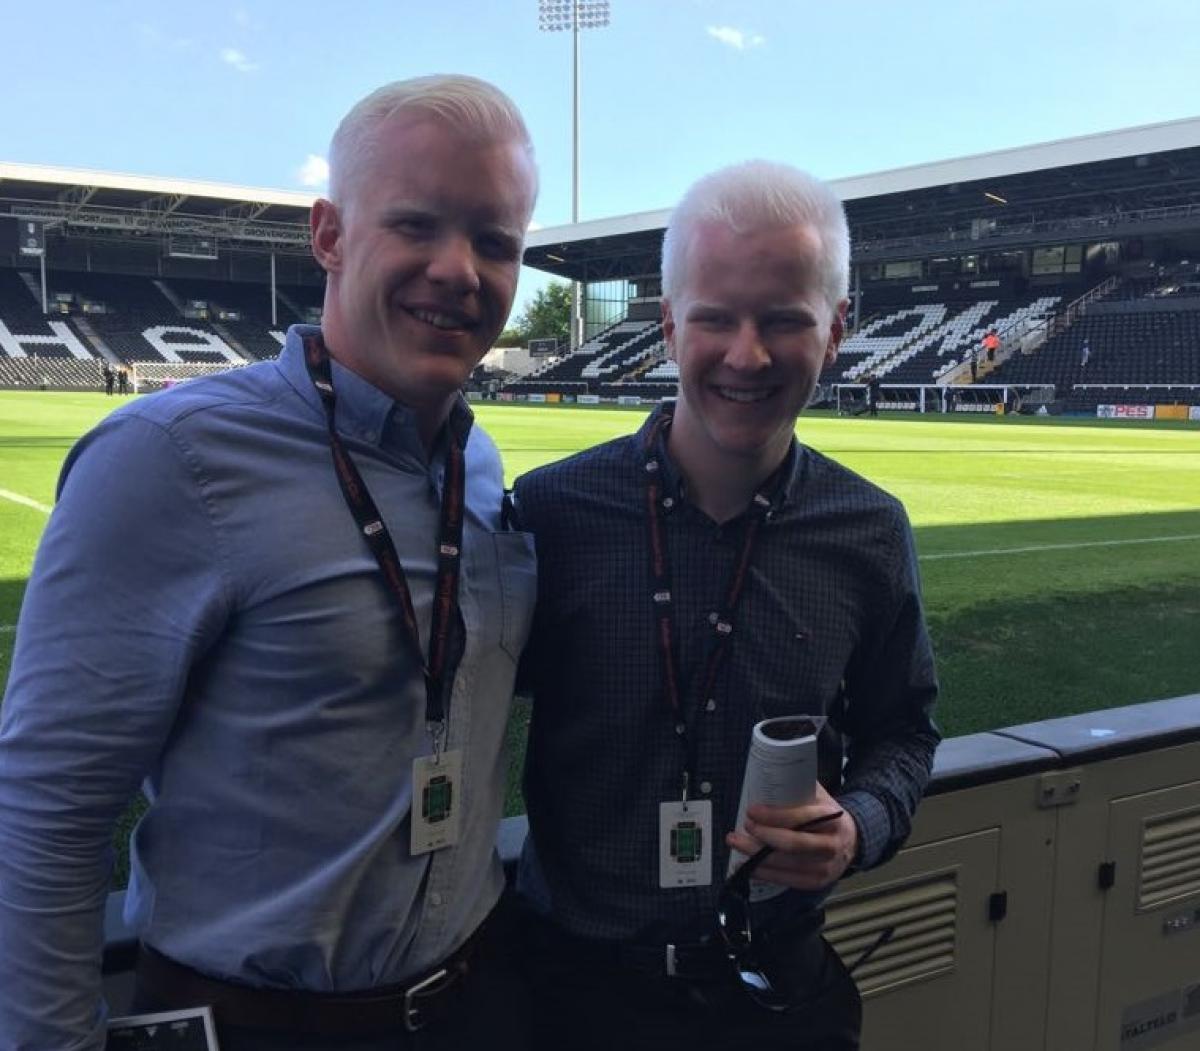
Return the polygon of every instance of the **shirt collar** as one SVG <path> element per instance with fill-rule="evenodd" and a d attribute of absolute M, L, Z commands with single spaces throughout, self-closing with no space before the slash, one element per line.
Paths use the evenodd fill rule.
<path fill-rule="evenodd" d="M 335 360 L 331 360 L 332 379 L 337 400 L 336 416 L 339 432 L 377 446 L 386 445 L 391 448 L 419 450 L 422 460 L 425 456 L 412 410 L 378 389 L 368 381 Z M 294 325 L 289 328 L 284 347 L 278 359 L 278 367 L 286 380 L 309 405 L 324 419 L 324 411 L 319 395 L 313 387 L 305 365 L 302 341 L 307 336 L 320 334 L 320 326 Z M 456 431 L 464 448 L 473 420 L 473 413 L 460 392 L 451 409 L 449 423 Z"/>
<path fill-rule="evenodd" d="M 784 463 L 784 479 L 773 501 L 772 511 L 776 512 L 798 501 L 803 478 L 806 450 L 793 435 Z M 686 499 L 686 480 L 670 456 L 667 447 L 669 425 L 661 430 L 655 439 L 652 447 L 654 458 L 658 461 L 664 493 L 678 499 Z M 674 417 L 675 400 L 664 400 L 651 412 L 637 433 L 636 454 L 638 471 L 644 471 L 645 467 L 647 443 L 661 416 Z"/>

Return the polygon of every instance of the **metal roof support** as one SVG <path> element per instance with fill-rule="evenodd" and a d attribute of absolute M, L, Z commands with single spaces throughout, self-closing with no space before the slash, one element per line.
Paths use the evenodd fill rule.
<path fill-rule="evenodd" d="M 187 195 L 181 194 L 164 194 L 149 198 L 140 205 L 140 209 L 146 213 L 165 217 L 172 214 L 181 207 L 183 203 L 189 199 Z"/>

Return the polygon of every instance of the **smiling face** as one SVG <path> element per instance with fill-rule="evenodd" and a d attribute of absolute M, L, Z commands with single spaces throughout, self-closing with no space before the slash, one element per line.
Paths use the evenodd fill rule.
<path fill-rule="evenodd" d="M 346 181 L 347 190 L 339 204 L 317 200 L 312 213 L 313 252 L 329 277 L 322 325 L 326 341 L 334 358 L 413 410 L 424 434 L 432 434 L 444 419 L 455 394 L 504 328 L 516 290 L 524 235 L 535 196 L 534 164 L 518 142 L 481 142 L 463 136 L 446 122 L 424 114 L 402 113 L 386 120 L 377 130 L 373 150 Z"/>
<path fill-rule="evenodd" d="M 776 466 L 787 453 L 797 416 L 810 399 L 821 370 L 835 360 L 846 302 L 831 304 L 823 284 L 821 238 L 810 225 L 795 225 L 738 233 L 725 224 L 707 222 L 696 226 L 686 253 L 686 271 L 678 294 L 663 302 L 664 330 L 669 354 L 679 365 L 680 383 L 670 448 L 683 460 L 760 475 Z"/>

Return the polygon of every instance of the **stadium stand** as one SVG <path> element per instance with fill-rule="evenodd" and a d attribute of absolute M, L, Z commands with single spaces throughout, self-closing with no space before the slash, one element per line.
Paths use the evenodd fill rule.
<path fill-rule="evenodd" d="M 656 343 L 661 343 L 661 324 L 651 321 L 633 321 L 623 320 L 606 328 L 584 343 L 574 352 L 509 384 L 507 389 L 521 393 L 544 393 L 554 391 L 586 393 L 598 387 L 601 379 L 618 379 L 651 354 Z"/>
<path fill-rule="evenodd" d="M 6 334 L 0 337 L 0 349 L 9 357 L 18 358 L 35 351 L 40 358 L 80 358 L 81 348 L 71 346 L 70 341 L 64 342 L 63 330 L 51 326 L 49 322 L 53 320 L 42 313 L 39 293 L 26 282 L 26 275 L 16 271 L 0 271 L 0 320 L 4 321 Z M 18 342 L 15 337 L 19 335 L 26 338 Z M 82 348 L 84 355 L 89 358 L 91 354 Z"/>
<path fill-rule="evenodd" d="M 857 382 L 874 372 L 894 383 L 930 384 L 978 349 L 984 333 L 991 327 L 1013 340 L 1050 317 L 1066 296 L 1067 290 L 1054 289 L 1020 298 L 952 298 L 911 302 L 898 298 L 862 326 L 843 343 L 836 366 L 826 378 L 827 382 Z M 678 382 L 678 367 L 666 358 L 661 323 L 625 320 L 602 331 L 571 354 L 522 380 L 509 383 L 505 389 L 514 393 L 588 393 L 610 398 L 631 395 L 654 399 L 673 396 Z"/>
<path fill-rule="evenodd" d="M 1014 354 L 988 378 L 991 383 L 1053 385 L 1066 399 L 1066 411 L 1088 412 L 1105 403 L 1186 404 L 1200 403 L 1200 297 L 1189 298 L 1175 294 L 1158 296 L 1159 282 L 1137 282 L 1144 294 L 1138 299 L 1130 295 L 1128 287 L 1113 301 L 1097 304 L 1062 331 L 1055 334 L 1031 354 Z M 1086 365 L 1081 363 L 1081 348 L 1086 341 L 1090 355 Z"/>
<path fill-rule="evenodd" d="M 1190 297 L 1195 268 L 1151 265 L 1151 273 L 1119 279 L 1110 273 L 1100 281 L 980 281 L 959 285 L 918 284 L 884 285 L 870 290 L 875 312 L 843 342 L 837 363 L 824 378 L 826 404 L 843 406 L 834 387 L 860 388 L 846 396 L 851 411 L 862 409 L 862 387 L 872 373 L 884 380 L 881 408 L 931 411 L 992 412 L 1001 404 L 1032 409 L 1049 403 L 1057 410 L 1093 413 L 1098 405 L 1135 401 L 1144 404 L 1200 404 L 1200 294 Z M 675 395 L 679 368 L 665 356 L 660 323 L 625 320 L 600 332 L 575 352 L 523 381 L 508 384 L 504 390 L 516 394 L 597 395 L 604 398 L 635 397 L 652 400 Z M 1000 335 L 1002 347 L 993 363 L 980 353 L 983 335 L 992 328 Z M 1080 345 L 1089 340 L 1091 364 L 1080 369 Z M 954 386 L 948 398 L 938 390 Z M 976 358 L 975 374 L 968 366 Z"/>
<path fill-rule="evenodd" d="M 1059 355 L 1074 365 L 1083 328 L 1120 301 L 1169 303 L 1186 312 L 1185 300 L 1200 293 L 1200 119 L 1189 119 L 841 179 L 833 183 L 845 205 L 852 243 L 850 285 L 855 327 L 825 379 L 824 402 L 860 401 L 868 377 L 879 376 L 883 409 L 990 411 L 1019 404 L 1052 406 L 1048 411 L 1095 411 L 1070 369 L 1050 367 Z M 642 305 L 658 297 L 663 230 L 671 213 L 664 209 L 534 231 L 528 239 L 525 265 L 585 285 L 585 301 L 607 317 L 614 301 L 626 301 L 631 322 Z M 1185 397 L 1195 407 L 1200 401 L 1178 360 L 1191 336 L 1186 320 L 1147 322 L 1104 328 L 1118 342 L 1132 340 L 1122 377 L 1159 385 L 1155 398 Z M 588 385 L 589 395 L 660 397 L 673 392 L 678 372 L 659 355 Z M 539 379 L 584 379 L 584 361 L 569 358 Z M 975 360 L 986 330 L 995 328 L 1002 343 L 994 361 Z M 1125 351 L 1093 344 L 1092 353 L 1115 361 Z M 1148 340 L 1155 348 L 1153 362 L 1138 348 Z M 1014 354 L 1034 365 L 1004 364 Z M 510 384 L 505 392 L 520 398 L 520 387 Z"/>
<path fill-rule="evenodd" d="M 874 374 L 893 382 L 918 384 L 934 382 L 951 367 L 977 353 L 985 333 L 992 327 L 1004 338 L 1015 339 L 1030 326 L 1049 317 L 1062 298 L 1057 295 L 1040 295 L 1028 301 L 983 299 L 959 303 L 927 302 L 900 308 L 860 328 L 843 342 L 835 372 L 828 378 L 833 382 L 855 382 Z"/>
<path fill-rule="evenodd" d="M 1040 287 L 1021 296 L 1002 293 L 1003 298 L 921 297 L 905 302 L 900 292 L 843 343 L 835 369 L 825 378 L 828 384 L 861 384 L 874 372 L 886 381 L 881 407 L 914 410 L 921 406 L 914 387 L 954 383 L 957 389 L 948 406 L 931 394 L 927 406 L 962 411 L 992 411 L 1006 399 L 1009 387 L 1028 398 L 1030 408 L 1042 402 L 1031 393 L 1050 387 L 1069 397 L 1063 406 L 1067 411 L 1092 412 L 1098 404 L 1130 400 L 1129 390 L 1144 404 L 1186 404 L 1200 402 L 1200 297 L 1193 309 L 1162 310 L 1164 306 L 1189 304 L 1178 292 L 1178 274 L 1117 282 L 1110 278 L 1087 293 L 1085 307 L 1068 313 L 1065 308 L 1078 302 L 1079 283 Z M 504 390 L 516 394 L 597 395 L 604 398 L 633 397 L 654 400 L 675 395 L 679 368 L 666 355 L 660 323 L 624 320 L 600 332 L 575 352 L 521 381 L 509 383 Z M 1000 334 L 1003 347 L 996 363 L 988 363 L 979 352 L 983 334 L 993 328 Z M 1084 371 L 1079 366 L 1079 349 L 1085 338 L 1090 344 L 1092 359 Z M 1060 328 L 1048 341 L 1042 333 L 1056 317 Z M 970 378 L 966 364 L 977 355 L 976 380 Z M 1146 301 L 1158 301 L 1155 312 L 1140 311 Z"/>
<path fill-rule="evenodd" d="M 93 390 L 102 389 L 101 367 L 99 362 L 94 360 L 84 361 L 73 359 L 38 357 L 14 359 L 0 355 L 0 388 L 6 389 L 55 390 Z"/>
<path fill-rule="evenodd" d="M 287 327 L 302 320 L 297 311 L 285 302 L 277 303 L 276 322 L 272 323 L 269 296 L 263 287 L 200 279 L 171 278 L 158 282 L 162 291 L 184 317 L 205 322 L 242 356 L 254 360 L 270 359 L 278 354 Z"/>
<path fill-rule="evenodd" d="M 319 320 L 322 295 L 320 287 L 292 286 L 278 289 L 277 325 L 271 325 L 268 290 L 261 286 L 235 282 L 179 278 L 161 279 L 132 275 L 49 271 L 47 283 L 48 314 L 42 312 L 40 284 L 34 271 L 0 268 L 0 388 L 87 390 L 100 388 L 102 364 L 133 367 L 143 390 L 278 355 L 287 326 L 301 320 Z"/>
<path fill-rule="evenodd" d="M 836 180 L 852 235 L 851 292 L 856 324 L 824 382 L 827 404 L 854 403 L 871 375 L 881 380 L 882 409 L 991 411 L 1014 394 L 1068 411 L 1087 411 L 1136 396 L 1140 403 L 1200 403 L 1196 379 L 1196 321 L 1200 295 L 1200 119 L 1188 119 Z M 319 320 L 324 277 L 308 252 L 308 195 L 169 180 L 136 179 L 0 163 L 0 327 L 0 384 L 90 387 L 102 363 L 140 363 L 139 377 L 151 383 L 273 356 L 288 323 Z M 615 323 L 591 324 L 583 346 L 521 378 L 482 372 L 472 379 L 475 396 L 656 400 L 676 393 L 679 371 L 666 357 L 659 314 L 661 237 L 669 213 L 663 210 L 535 230 L 527 239 L 525 265 L 583 285 L 586 318 L 622 318 Z M 30 254 L 9 218 L 39 223 L 44 245 Z M 1002 340 L 995 362 L 977 360 L 980 341 L 990 327 Z M 45 264 L 50 310 L 43 315 L 38 267 Z M 1079 367 L 1079 345 L 1087 337 L 1093 357 L 1085 374 Z"/>
<path fill-rule="evenodd" d="M 66 317 L 42 314 L 39 291 L 27 281 L 28 274 L 11 270 L 0 270 L 0 387 L 19 389 L 96 389 L 100 383 L 100 364 L 85 340 Z"/>
<path fill-rule="evenodd" d="M 244 363 L 247 356 L 240 355 L 202 319 L 186 318 L 164 290 L 163 281 L 145 277 L 89 273 L 51 273 L 51 300 L 70 313 L 82 315 L 103 345 L 124 362 L 155 361 L 177 361 L 227 362 L 232 365 Z"/>

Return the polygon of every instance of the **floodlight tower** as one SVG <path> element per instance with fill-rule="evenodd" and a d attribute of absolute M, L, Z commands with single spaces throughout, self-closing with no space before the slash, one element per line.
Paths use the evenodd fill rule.
<path fill-rule="evenodd" d="M 582 30 L 605 27 L 609 24 L 609 0 L 538 0 L 539 18 L 539 29 L 548 32 L 571 31 L 573 35 L 572 90 L 573 105 L 572 128 L 572 177 L 571 222 L 577 224 L 579 217 L 579 206 L 580 36 Z M 572 281 L 572 296 L 570 345 L 573 350 L 582 343 L 583 325 L 581 284 Z"/>

